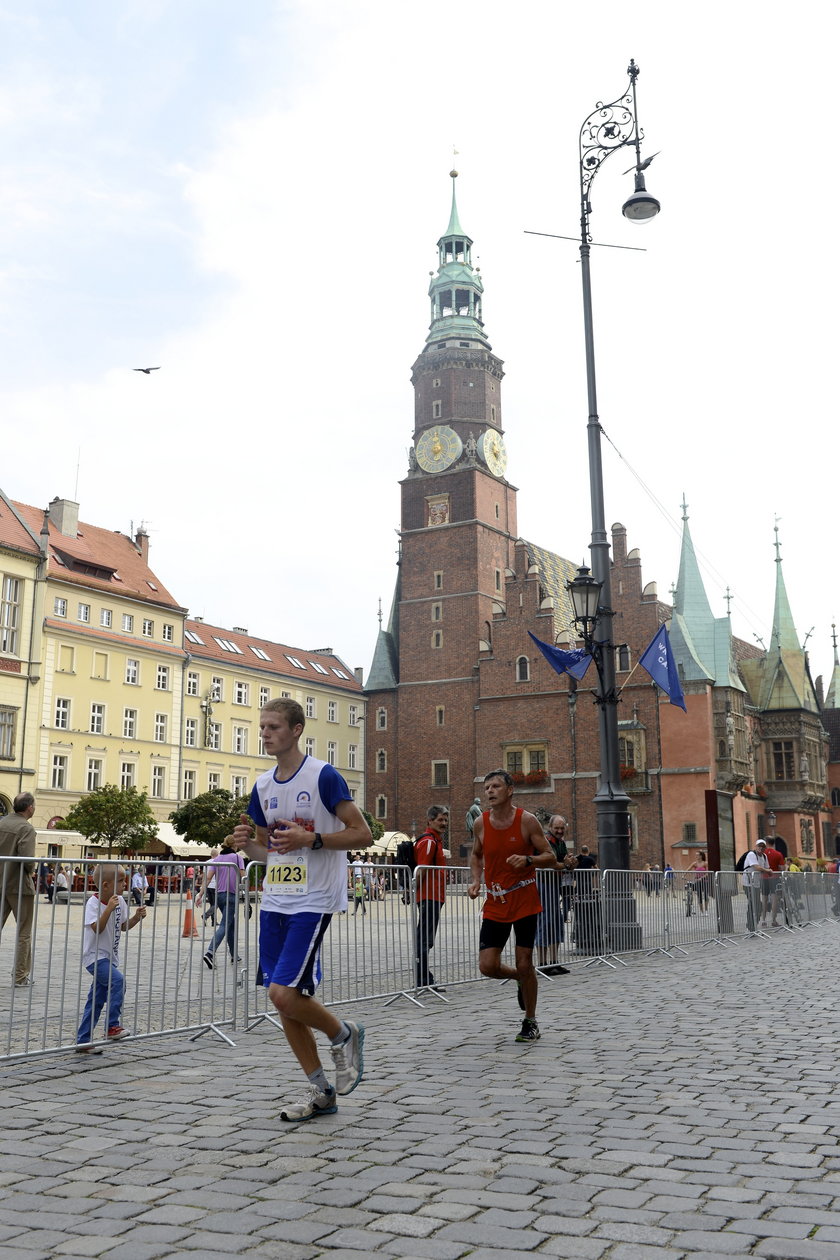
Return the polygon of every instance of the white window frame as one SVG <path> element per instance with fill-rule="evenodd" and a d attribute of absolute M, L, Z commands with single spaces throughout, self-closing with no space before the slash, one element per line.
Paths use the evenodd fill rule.
<path fill-rule="evenodd" d="M 199 696 L 200 678 L 198 673 L 194 671 L 187 671 L 186 694 L 189 696 Z"/>
<path fill-rule="evenodd" d="M 123 739 L 135 740 L 137 737 L 137 730 L 138 710 L 130 707 L 125 707 L 123 715 Z"/>
<path fill-rule="evenodd" d="M 55 705 L 54 724 L 55 729 L 62 730 L 70 730 L 70 724 L 71 702 L 69 698 L 61 697 L 56 697 Z"/>
<path fill-rule="evenodd" d="M 156 676 L 155 689 L 162 691 L 170 691 L 170 666 L 159 663 L 156 668 Z"/>
<path fill-rule="evenodd" d="M 160 712 L 156 712 L 154 718 L 154 731 L 153 740 L 157 743 L 167 743 L 168 714 Z"/>
<path fill-rule="evenodd" d="M 136 786 L 136 778 L 137 766 L 135 762 L 122 762 L 120 770 L 120 785 L 122 790 L 126 790 L 132 787 Z"/>
<path fill-rule="evenodd" d="M 113 613 L 111 609 L 103 607 L 100 611 L 100 626 L 104 628 L 112 628 L 113 620 Z"/>
<path fill-rule="evenodd" d="M 166 767 L 162 765 L 154 765 L 152 768 L 151 785 L 151 797 L 154 799 L 164 799 L 166 791 Z"/>
<path fill-rule="evenodd" d="M 53 754 L 51 765 L 51 790 L 66 790 L 69 766 L 69 759 L 67 755 L 63 754 Z"/>
<path fill-rule="evenodd" d="M 198 720 L 195 718 L 185 718 L 184 743 L 185 747 L 193 748 L 198 746 Z"/>
<path fill-rule="evenodd" d="M 337 741 L 328 741 L 327 746 L 327 763 L 335 767 L 338 762 L 338 745 Z"/>
<path fill-rule="evenodd" d="M 125 667 L 125 676 L 124 680 L 127 685 L 140 686 L 140 661 L 136 658 L 126 658 Z"/>
<path fill-rule="evenodd" d="M 86 791 L 89 792 L 97 791 L 102 785 L 102 774 L 103 762 L 101 758 L 87 758 L 86 781 Z"/>
<path fill-rule="evenodd" d="M 91 734 L 101 735 L 105 734 L 105 723 L 106 707 L 104 703 L 98 702 L 92 702 L 90 709 L 90 717 L 89 730 Z"/>
<path fill-rule="evenodd" d="M 68 604 L 67 598 L 55 596 L 54 599 L 54 604 L 53 615 L 57 617 L 66 618 L 67 616 Z"/>

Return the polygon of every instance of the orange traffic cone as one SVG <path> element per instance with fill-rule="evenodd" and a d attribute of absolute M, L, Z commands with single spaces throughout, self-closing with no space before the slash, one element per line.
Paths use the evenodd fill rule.
<path fill-rule="evenodd" d="M 195 922 L 193 906 L 192 892 L 188 889 L 186 895 L 186 904 L 183 928 L 182 934 L 182 938 L 191 937 L 197 937 L 200 935 Z"/>

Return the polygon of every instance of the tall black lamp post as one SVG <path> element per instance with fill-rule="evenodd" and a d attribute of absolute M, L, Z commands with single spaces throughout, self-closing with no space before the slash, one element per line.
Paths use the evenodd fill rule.
<path fill-rule="evenodd" d="M 569 588 L 586 645 L 593 655 L 598 673 L 597 703 L 599 712 L 600 782 L 596 798 L 599 865 L 604 869 L 629 869 L 629 798 L 621 786 L 614 648 L 612 640 L 612 608 L 609 543 L 606 531 L 600 438 L 601 432 L 597 405 L 590 269 L 590 189 L 595 175 L 606 158 L 618 150 L 635 148 L 635 191 L 622 207 L 625 218 L 642 223 L 659 213 L 660 203 L 646 191 L 644 173 L 652 158 L 642 161 L 636 101 L 636 85 L 639 69 L 632 59 L 628 68 L 629 84 L 623 95 L 610 104 L 599 103 L 582 124 L 580 136 L 581 238 L 580 246 L 588 403 L 588 443 L 592 528 L 591 542 L 592 574 L 583 567 Z"/>

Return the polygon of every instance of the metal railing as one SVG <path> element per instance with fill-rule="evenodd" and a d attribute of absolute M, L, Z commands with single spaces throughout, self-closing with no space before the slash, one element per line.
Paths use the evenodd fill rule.
<path fill-rule="evenodd" d="M 548 983 L 562 966 L 625 965 L 632 954 L 684 954 L 692 946 L 721 946 L 778 933 L 798 933 L 816 924 L 840 919 L 840 883 L 833 873 L 759 875 L 753 888 L 739 872 L 659 872 L 579 870 L 572 880 L 556 871 L 538 871 L 543 911 L 538 926 L 534 965 Z M 259 970 L 260 867 L 249 864 L 240 894 L 227 904 L 232 934 L 229 943 L 204 895 L 197 906 L 187 863 L 118 862 L 129 879 L 125 894 L 131 916 L 139 899 L 147 904 L 145 918 L 120 936 L 119 969 L 126 979 L 121 1021 L 137 1038 L 212 1032 L 232 1044 L 232 1036 L 275 1014 Z M 445 1003 L 458 986 L 479 980 L 478 953 L 483 898 L 469 899 L 470 870 L 458 866 L 438 871 L 443 897 L 439 912 L 417 904 L 418 880 L 407 868 L 375 866 L 362 901 L 351 896 L 347 911 L 335 914 L 322 946 L 323 983 L 318 995 L 328 1006 L 371 1000 Z M 29 862 L 7 857 L 0 860 L 0 896 L 5 917 L 0 944 L 0 1046 L 0 1060 L 56 1053 L 73 1049 L 92 977 L 83 965 L 84 905 L 96 887 L 103 861 L 75 862 L 71 889 L 44 884 L 45 863 L 35 863 L 39 892 L 26 892 Z M 149 871 L 151 889 L 131 893 L 131 875 Z M 220 937 L 210 968 L 204 958 L 213 947 L 214 933 Z M 108 1039 L 103 1016 L 93 1038 Z M 513 961 L 512 940 L 503 957 Z"/>

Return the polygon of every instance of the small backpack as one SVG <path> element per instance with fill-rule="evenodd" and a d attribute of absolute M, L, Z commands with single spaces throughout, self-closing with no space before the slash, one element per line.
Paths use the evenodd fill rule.
<path fill-rule="evenodd" d="M 408 839 L 403 841 L 397 846 L 396 853 L 396 859 L 398 865 L 407 867 L 411 871 L 415 870 L 417 863 L 414 842 Z"/>

